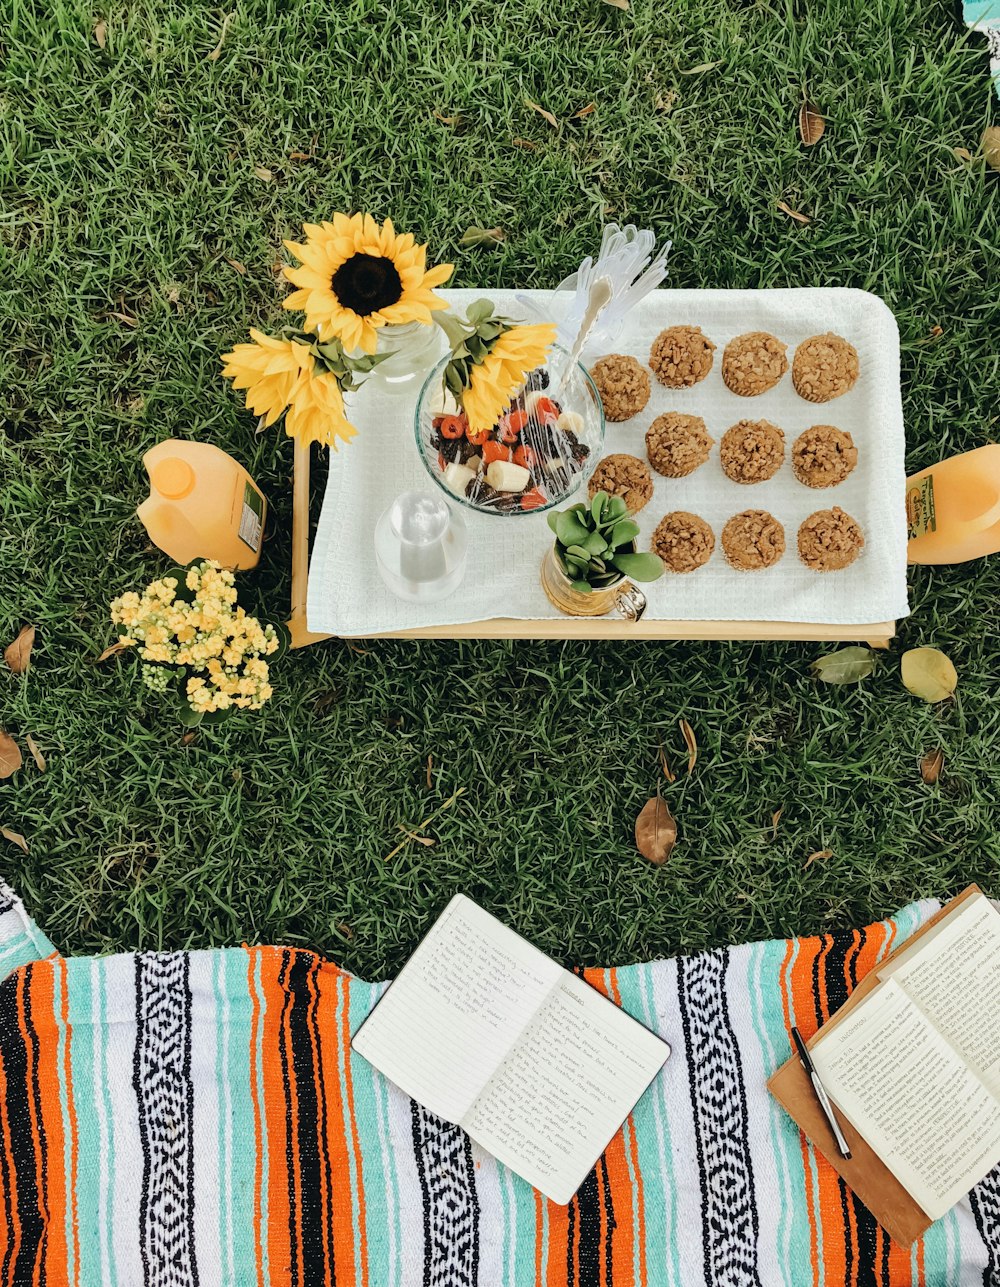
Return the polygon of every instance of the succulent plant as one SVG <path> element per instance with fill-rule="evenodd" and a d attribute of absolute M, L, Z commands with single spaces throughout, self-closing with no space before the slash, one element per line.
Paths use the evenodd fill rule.
<path fill-rule="evenodd" d="M 578 503 L 566 509 L 549 513 L 546 520 L 556 537 L 555 550 L 558 562 L 576 590 L 585 593 L 610 587 L 623 576 L 646 582 L 655 580 L 663 574 L 663 563 L 656 554 L 636 552 L 635 541 L 639 531 L 638 524 L 630 517 L 624 500 L 601 491 L 596 493 L 590 505 Z"/>

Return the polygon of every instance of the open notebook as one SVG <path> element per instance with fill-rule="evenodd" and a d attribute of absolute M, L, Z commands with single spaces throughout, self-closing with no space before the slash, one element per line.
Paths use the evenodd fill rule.
<path fill-rule="evenodd" d="M 430 1112 L 463 1127 L 471 1138 L 556 1203 L 567 1204 L 668 1057 L 669 1046 L 593 988 L 549 958 L 465 896 L 455 896 L 352 1040 L 352 1048 Z"/>
<path fill-rule="evenodd" d="M 940 919 L 911 945 L 905 945 L 877 970 L 878 984 L 842 1018 L 836 1018 L 809 1044 L 812 1061 L 833 1103 L 931 1221 L 941 1216 L 1000 1161 L 1000 914 L 980 891 L 972 889 L 951 904 Z"/>

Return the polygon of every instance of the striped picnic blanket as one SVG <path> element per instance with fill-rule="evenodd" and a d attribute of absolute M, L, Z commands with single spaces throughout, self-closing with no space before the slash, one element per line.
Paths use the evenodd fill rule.
<path fill-rule="evenodd" d="M 981 32 L 985 35 L 989 52 L 991 71 L 998 95 L 1000 95 L 1000 0 L 964 0 L 963 9 L 964 20 L 969 28 Z"/>
<path fill-rule="evenodd" d="M 0 1193 L 0 1283 L 126 1287 L 529 1287 L 670 1287 L 674 1285 L 963 1284 L 1000 1282 L 1000 1172 L 988 1178 L 909 1252 L 892 1243 L 765 1092 L 764 1079 L 789 1054 L 788 1025 L 794 1021 L 807 1033 L 842 1003 L 858 979 L 937 908 L 922 902 L 863 930 L 752 945 L 617 969 L 586 970 L 585 977 L 670 1041 L 674 1054 L 569 1207 L 555 1207 L 473 1145 L 461 1130 L 427 1114 L 349 1051 L 349 1038 L 386 986 L 358 980 L 308 951 L 275 947 L 69 959 L 58 956 L 5 886 L 0 895 Z"/>

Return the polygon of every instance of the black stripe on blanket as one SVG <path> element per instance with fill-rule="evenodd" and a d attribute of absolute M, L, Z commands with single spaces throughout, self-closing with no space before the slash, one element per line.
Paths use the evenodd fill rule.
<path fill-rule="evenodd" d="M 36 1170 L 37 1160 L 32 1128 L 31 1101 L 37 1095 L 37 1084 L 28 1074 L 28 1047 L 21 1035 L 19 1009 L 24 1006 L 24 1027 L 33 1052 L 36 1048 L 31 1026 L 29 970 L 9 976 L 0 987 L 0 1028 L 2 1032 L 3 1070 L 6 1083 L 5 1110 L 7 1130 L 7 1145 L 14 1160 L 14 1205 L 20 1228 L 20 1239 L 12 1237 L 10 1223 L 7 1228 L 6 1249 L 0 1274 L 0 1281 L 13 1284 L 32 1283 L 44 1232 Z M 10 1177 L 4 1174 L 4 1203 L 9 1203 Z"/>
<path fill-rule="evenodd" d="M 475 1169 L 469 1137 L 461 1128 L 446 1122 L 411 1101 L 412 1135 L 423 1204 L 424 1248 L 423 1287 L 475 1287 L 478 1281 L 480 1246 L 480 1207 L 475 1185 Z"/>
<path fill-rule="evenodd" d="M 1000 1167 L 996 1167 L 970 1192 L 970 1202 L 976 1225 L 986 1249 L 988 1260 L 983 1272 L 983 1287 L 1000 1287 Z"/>
<path fill-rule="evenodd" d="M 297 1132 L 295 1146 L 298 1152 L 300 1187 L 296 1201 L 305 1283 L 321 1283 L 326 1265 L 323 1219 L 324 1198 L 329 1199 L 322 1190 L 329 1177 L 321 1162 L 321 1150 L 326 1144 L 319 1139 L 320 1109 L 316 1071 L 317 1057 L 311 1025 L 311 978 L 315 968 L 315 956 L 306 952 L 294 952 L 291 957 L 287 983 L 291 998 L 289 1022 L 291 1068 L 297 1097 Z M 289 1167 L 289 1188 L 293 1185 L 294 1169 Z"/>
<path fill-rule="evenodd" d="M 747 1287 L 760 1283 L 756 1267 L 758 1227 L 755 1193 L 749 1154 L 746 1093 L 743 1073 L 725 992 L 729 952 L 721 949 L 677 961 L 678 989 L 694 1124 L 702 1210 L 702 1234 L 705 1281 L 715 1287 Z"/>
<path fill-rule="evenodd" d="M 194 1154 L 193 1085 L 191 1077 L 191 1012 L 190 963 L 187 953 L 149 953 L 135 956 L 136 1036 L 133 1062 L 133 1085 L 137 1101 L 139 1138 L 143 1157 L 139 1238 L 146 1287 L 199 1287 L 194 1234 Z"/>

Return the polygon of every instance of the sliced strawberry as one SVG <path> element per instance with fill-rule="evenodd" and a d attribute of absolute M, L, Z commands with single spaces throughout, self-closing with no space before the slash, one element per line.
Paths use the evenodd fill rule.
<path fill-rule="evenodd" d="M 522 494 L 520 501 L 520 505 L 523 510 L 530 510 L 538 508 L 547 504 L 547 498 L 540 488 L 535 488 Z"/>

